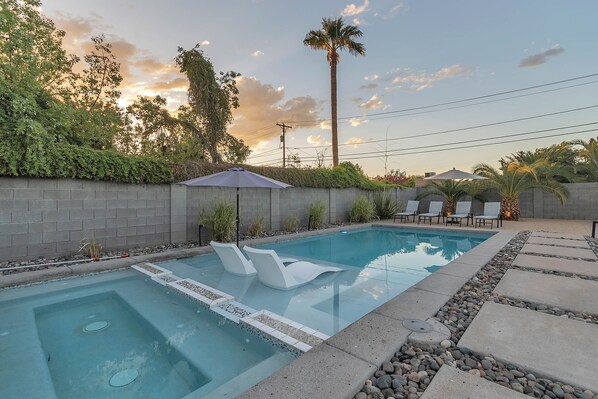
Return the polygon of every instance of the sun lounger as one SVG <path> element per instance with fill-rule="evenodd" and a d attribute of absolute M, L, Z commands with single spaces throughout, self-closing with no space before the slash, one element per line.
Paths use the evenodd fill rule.
<path fill-rule="evenodd" d="M 453 223 L 458 221 L 460 226 L 462 226 L 462 219 L 466 219 L 468 227 L 469 223 L 469 219 L 472 218 L 471 209 L 472 201 L 461 201 L 456 203 L 456 208 L 455 213 L 447 216 L 446 219 L 446 224 Z"/>
<path fill-rule="evenodd" d="M 418 219 L 418 225 L 422 219 L 423 218 L 425 224 L 425 220 L 429 220 L 430 226 L 434 217 L 438 218 L 438 225 L 439 223 L 441 215 L 442 217 L 442 212 L 443 202 L 441 201 L 431 201 L 429 205 L 429 210 L 427 213 L 419 214 Z"/>
<path fill-rule="evenodd" d="M 251 260 L 247 260 L 235 243 L 219 243 L 211 240 L 210 244 L 221 260 L 226 271 L 236 275 L 245 276 L 251 276 L 256 274 L 257 272 Z M 281 258 L 282 264 L 296 262 L 298 259 L 290 258 Z"/>
<path fill-rule="evenodd" d="M 501 205 L 500 202 L 486 202 L 484 205 L 484 211 L 483 215 L 474 216 L 474 222 L 475 227 L 482 226 L 482 221 L 484 226 L 486 225 L 486 221 L 491 221 L 491 230 L 496 219 L 497 228 L 502 226 L 502 218 L 500 214 L 500 209 Z"/>
<path fill-rule="evenodd" d="M 395 222 L 398 217 L 402 222 L 405 218 L 408 222 L 410 216 L 413 216 L 413 221 L 415 221 L 415 215 L 416 217 L 418 211 L 419 201 L 409 200 L 406 207 L 405 211 L 394 214 L 393 223 Z"/>
<path fill-rule="evenodd" d="M 257 249 L 246 246 L 242 249 L 247 253 L 256 269 L 258 274 L 258 278 L 264 285 L 281 290 L 289 290 L 308 283 L 313 280 L 321 274 L 327 272 L 338 272 L 344 270 L 336 267 L 327 267 L 304 261 L 299 261 L 292 263 L 285 267 L 282 262 L 274 250 L 267 250 Z"/>

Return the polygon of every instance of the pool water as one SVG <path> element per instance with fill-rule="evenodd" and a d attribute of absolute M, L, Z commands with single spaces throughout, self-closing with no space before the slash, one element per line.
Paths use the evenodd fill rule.
<path fill-rule="evenodd" d="M 257 310 L 266 309 L 327 334 L 332 335 L 402 292 L 485 240 L 490 235 L 443 231 L 375 227 L 265 245 L 259 247 L 273 249 L 280 255 L 343 268 L 344 272 L 323 274 L 307 285 L 288 291 L 272 289 L 261 284 L 257 277 L 239 277 L 226 272 L 217 256 L 213 254 L 162 262 L 161 266 L 173 271 L 176 275 L 198 281 L 235 296 L 236 300 Z"/>
<path fill-rule="evenodd" d="M 231 398 L 238 394 L 293 360 L 296 356 L 278 348 L 200 305 L 152 281 L 135 271 L 127 270 L 3 291 L 0 300 L 0 398 L 7 398 Z"/>

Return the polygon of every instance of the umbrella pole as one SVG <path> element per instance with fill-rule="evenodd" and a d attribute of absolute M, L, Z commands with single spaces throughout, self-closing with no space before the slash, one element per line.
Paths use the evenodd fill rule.
<path fill-rule="evenodd" d="M 236 192 L 237 190 L 236 199 L 236 215 L 237 213 L 236 220 L 236 242 L 237 248 L 239 245 L 239 226 L 240 222 L 239 217 L 239 187 L 237 187 Z"/>

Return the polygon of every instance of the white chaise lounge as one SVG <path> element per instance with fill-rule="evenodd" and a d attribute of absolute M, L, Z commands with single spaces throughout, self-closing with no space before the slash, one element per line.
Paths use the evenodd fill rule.
<path fill-rule="evenodd" d="M 429 205 L 429 211 L 426 213 L 419 214 L 418 219 L 418 225 L 422 219 L 423 218 L 425 224 L 425 220 L 429 220 L 430 226 L 432 222 L 432 218 L 436 217 L 438 220 L 437 224 L 439 224 L 442 214 L 443 202 L 441 201 L 431 201 Z"/>
<path fill-rule="evenodd" d="M 415 215 L 416 217 L 418 211 L 419 201 L 411 200 L 409 200 L 406 207 L 405 211 L 394 214 L 393 223 L 395 222 L 398 217 L 402 222 L 405 218 L 408 222 L 410 216 L 413 216 L 413 221 L 415 221 Z"/>
<path fill-rule="evenodd" d="M 289 290 L 308 283 L 313 280 L 321 274 L 327 272 L 338 272 L 344 270 L 336 267 L 327 267 L 304 261 L 299 261 L 292 263 L 285 267 L 281 259 L 274 250 L 269 250 L 257 249 L 246 246 L 243 249 L 248 255 L 256 269 L 258 274 L 258 278 L 264 285 L 281 290 Z"/>
<path fill-rule="evenodd" d="M 474 216 L 474 223 L 475 227 L 482 226 L 482 222 L 485 227 L 487 221 L 491 221 L 491 230 L 496 219 L 497 228 L 502 226 L 502 219 L 500 213 L 500 209 L 501 205 L 500 202 L 486 202 L 484 205 L 484 210 L 483 215 Z"/>
<path fill-rule="evenodd" d="M 211 240 L 210 244 L 221 260 L 226 271 L 239 276 L 251 276 L 256 274 L 257 272 L 251 260 L 248 260 L 234 243 L 219 243 Z M 290 258 L 281 258 L 282 264 L 296 262 L 298 259 Z"/>
<path fill-rule="evenodd" d="M 471 209 L 472 201 L 459 201 L 456 205 L 456 209 L 454 214 L 448 215 L 446 218 L 446 224 L 452 223 L 458 221 L 460 226 L 462 226 L 462 219 L 466 219 L 468 227 L 469 223 L 469 218 L 473 218 L 471 214 Z"/>

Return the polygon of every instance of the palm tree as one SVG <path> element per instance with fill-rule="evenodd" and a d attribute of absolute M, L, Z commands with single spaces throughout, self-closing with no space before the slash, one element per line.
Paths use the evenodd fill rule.
<path fill-rule="evenodd" d="M 420 194 L 415 198 L 418 200 L 431 195 L 438 195 L 444 197 L 443 215 L 446 216 L 455 213 L 456 203 L 462 198 L 468 196 L 482 200 L 484 200 L 482 193 L 488 190 L 488 186 L 483 183 L 477 181 L 455 180 L 444 180 L 440 181 L 429 181 Z"/>
<path fill-rule="evenodd" d="M 569 143 L 572 145 L 579 145 L 583 147 L 582 149 L 578 151 L 578 155 L 581 161 L 576 164 L 576 172 L 581 175 L 584 176 L 587 181 L 594 182 L 598 181 L 598 140 L 592 138 L 588 141 L 580 140 L 574 140 Z"/>
<path fill-rule="evenodd" d="M 483 163 L 476 166 L 474 172 L 491 180 L 495 189 L 501 197 L 501 214 L 504 220 L 519 220 L 520 214 L 519 198 L 522 193 L 533 188 L 538 188 L 544 191 L 554 194 L 559 199 L 562 205 L 568 196 L 568 190 L 560 183 L 553 178 L 548 176 L 545 171 L 548 163 L 544 160 L 538 160 L 530 165 L 522 164 L 516 162 L 512 162 L 503 166 L 499 169 Z"/>
<path fill-rule="evenodd" d="M 337 121 L 337 84 L 336 77 L 337 67 L 340 57 L 338 52 L 342 50 L 346 50 L 353 55 L 365 55 L 366 51 L 363 44 L 354 41 L 354 39 L 362 36 L 363 34 L 358 27 L 350 25 L 344 25 L 342 17 L 334 19 L 328 18 L 323 18 L 322 23 L 322 28 L 319 30 L 311 30 L 306 36 L 303 42 L 304 45 L 318 50 L 325 50 L 330 67 L 331 95 L 331 117 L 332 139 L 333 166 L 338 166 L 338 144 Z"/>

